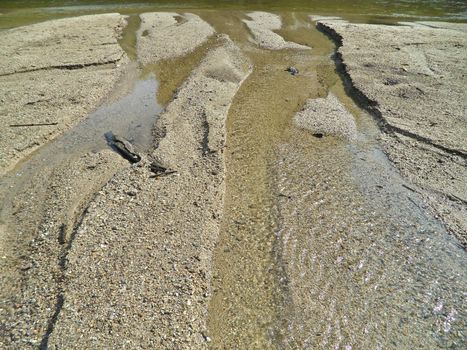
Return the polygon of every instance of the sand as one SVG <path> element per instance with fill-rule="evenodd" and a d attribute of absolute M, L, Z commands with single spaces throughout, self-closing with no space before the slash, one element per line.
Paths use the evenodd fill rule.
<path fill-rule="evenodd" d="M 5 330 L 0 339 L 3 348 L 122 348 L 203 349 L 220 342 L 224 331 L 226 344 L 247 339 L 266 345 L 278 340 L 283 347 L 367 344 L 378 345 L 390 330 L 397 344 L 438 345 L 436 338 L 424 339 L 434 322 L 447 322 L 443 315 L 422 315 L 414 277 L 436 290 L 421 306 L 433 308 L 440 294 L 457 309 L 464 280 L 446 281 L 463 270 L 457 240 L 448 236 L 436 216 L 424 208 L 427 202 L 449 229 L 465 243 L 465 100 L 465 25 L 421 22 L 401 27 L 357 25 L 321 18 L 318 26 L 336 39 L 350 94 L 379 121 L 374 135 L 361 135 L 364 128 L 350 111 L 348 97 L 327 91 L 326 61 L 333 68 L 329 57 L 303 57 L 311 46 L 284 40 L 276 31 L 292 34 L 278 15 L 255 11 L 244 21 L 254 38 L 248 44 L 246 27 L 235 33 L 236 43 L 195 14 L 145 13 L 137 37 L 138 64 L 144 66 L 187 57 L 209 40 L 203 59 L 179 87 L 154 126 L 155 140 L 139 164 L 131 165 L 111 150 L 83 154 L 36 173 L 4 201 L 18 224 L 17 232 L 2 222 L 0 228 L 2 243 L 2 298 L 1 319 Z M 103 99 L 121 96 L 128 85 L 114 86 L 128 68 L 128 59 L 117 42 L 124 18 L 116 13 L 47 22 L 0 33 L 0 45 L 6 48 L 4 74 L 0 76 L 3 122 L 56 121 L 60 124 L 44 129 L 7 130 L 0 140 L 2 172 L 89 114 Z M 236 297 L 237 305 L 218 300 L 219 318 L 228 315 L 216 334 L 208 329 L 209 309 L 213 294 L 213 277 L 220 288 L 234 284 L 235 288 L 217 291 L 219 297 Z M 153 179 L 149 166 L 155 157 L 169 164 L 177 173 Z M 218 245 L 227 263 L 213 268 L 213 257 L 224 218 L 228 245 Z M 226 207 L 226 137 L 230 136 L 230 181 L 235 199 Z M 243 308 L 251 301 L 253 306 L 266 305 L 266 326 L 237 320 L 258 320 L 258 314 Z M 364 327 L 372 309 L 388 310 L 374 329 Z M 284 70 L 289 62 L 301 64 L 299 76 L 292 76 Z M 422 326 L 404 320 L 406 309 L 407 304 Z M 231 113 L 233 129 L 227 136 L 226 118 Z M 440 336 L 457 343 L 455 331 Z M 244 16 L 234 16 L 227 23 L 241 24 Z M 7 245 L 10 236 L 22 244 Z M 379 151 L 379 142 L 393 164 Z M 7 58 L 15 52 L 20 52 L 18 60 Z M 246 91 L 237 92 L 247 78 Z M 284 295 L 268 295 L 273 288 Z M 221 274 L 229 269 L 238 275 Z"/>
<path fill-rule="evenodd" d="M 303 109 L 294 116 L 294 123 L 299 127 L 308 130 L 317 137 L 330 136 L 336 136 L 351 140 L 356 137 L 357 131 L 355 121 L 352 115 L 339 100 L 336 96 L 331 93 L 325 98 L 311 99 L 307 101 Z"/>
<path fill-rule="evenodd" d="M 249 72 L 247 61 L 227 37 L 220 37 L 217 48 L 210 51 L 202 62 L 180 89 L 175 100 L 169 104 L 157 123 L 156 128 L 164 131 L 164 137 L 160 139 L 157 149 L 143 162 L 120 173 L 110 181 L 90 204 L 68 256 L 67 271 L 67 285 L 64 295 L 65 301 L 50 341 L 51 348 L 114 347 L 179 348 L 194 349 L 205 345 L 207 304 L 210 296 L 211 256 L 218 233 L 223 204 L 224 180 L 223 148 L 225 144 L 225 121 L 230 103 L 238 88 Z M 170 164 L 178 173 L 153 180 L 147 165 L 153 155 Z M 105 287 L 106 293 L 96 293 L 95 280 Z"/>
<path fill-rule="evenodd" d="M 161 60 L 165 60 L 179 56 L 188 54 L 207 41 L 208 38 L 214 34 L 214 29 L 197 15 L 189 13 L 182 14 L 172 13 L 144 13 L 140 15 L 141 21 L 141 26 L 137 33 L 137 49 L 139 61 L 143 64 L 155 63 Z"/>
<path fill-rule="evenodd" d="M 255 12 L 247 13 L 250 20 L 246 19 L 244 21 L 250 30 L 253 36 L 253 41 L 258 45 L 263 48 L 271 50 L 294 49 L 309 50 L 310 47 L 286 40 L 281 36 L 274 32 L 282 29 L 282 21 L 280 16 L 270 13 L 257 11 Z"/>
<path fill-rule="evenodd" d="M 347 23 L 339 20 L 322 20 L 317 23 L 318 27 L 335 39 L 339 46 L 338 53 L 342 60 L 344 73 L 356 99 L 375 116 L 383 133 L 382 144 L 388 155 L 404 176 L 420 188 L 415 191 L 421 191 L 451 231 L 465 243 L 467 228 L 467 190 L 465 183 L 467 172 L 465 165 L 467 154 L 467 95 L 465 87 L 467 83 L 467 67 L 465 63 L 467 40 L 465 33 L 467 25 L 450 23 L 418 23 L 402 26 L 389 26 Z"/>
<path fill-rule="evenodd" d="M 10 169 L 21 159 L 77 123 L 91 112 L 111 90 L 121 75 L 128 60 L 125 53 L 118 44 L 117 39 L 125 23 L 124 17 L 118 14 L 106 14 L 64 19 L 36 24 L 29 26 L 12 29 L 2 32 L 0 36 L 0 59 L 2 63 L 0 70 L 0 122 L 3 131 L 0 136 L 0 175 Z M 55 125 L 30 127 L 9 127 L 13 124 L 34 124 L 37 123 L 51 123 Z"/>
<path fill-rule="evenodd" d="M 128 162 L 111 150 L 107 150 L 97 153 L 84 154 L 75 159 L 63 161 L 58 166 L 42 169 L 34 175 L 34 181 L 25 181 L 15 195 L 14 199 L 8 198 L 7 202 L 12 204 L 14 212 L 11 218 L 18 226 L 6 226 L 1 238 L 1 253 L 4 258 L 1 265 L 2 289 L 0 295 L 3 304 L 0 313 L 4 331 L 0 339 L 1 347 L 5 349 L 36 349 L 41 346 L 46 347 L 50 321 L 57 309 L 58 298 L 63 293 L 65 270 L 63 265 L 74 237 L 78 223 L 89 202 L 118 169 L 127 166 Z"/>
<path fill-rule="evenodd" d="M 27 185 L 12 202 L 14 214 L 22 229 L 30 227 L 38 231 L 24 236 L 21 250 L 29 252 L 16 267 L 12 253 L 10 264 L 4 266 L 6 313 L 1 315 L 9 335 L 1 340 L 5 347 L 35 347 L 40 346 L 76 348 L 109 346 L 109 335 L 116 346 L 141 345 L 170 348 L 173 344 L 173 322 L 191 327 L 181 329 L 176 341 L 186 348 L 206 343 L 205 322 L 210 291 L 210 257 L 218 232 L 223 203 L 224 183 L 223 149 L 225 144 L 225 121 L 231 100 L 249 72 L 251 66 L 227 36 L 218 36 L 214 46 L 179 90 L 156 126 L 157 150 L 145 156 L 141 163 L 133 168 L 114 152 L 104 151 L 68 160 L 56 168 L 42 169 L 34 184 Z M 160 179 L 150 178 L 149 163 L 156 156 L 173 165 L 178 174 Z M 157 49 L 170 57 L 187 54 L 197 46 L 191 41 L 179 42 L 175 49 L 169 40 L 164 40 L 165 45 L 157 44 Z M 191 24 L 178 34 L 183 35 L 192 30 L 199 34 L 207 26 L 196 15 L 186 14 Z M 131 292 L 125 292 L 126 298 L 112 293 L 114 283 L 124 283 Z M 101 265 L 107 271 L 98 289 L 94 280 Z M 47 69 L 34 72 L 40 77 L 46 77 Z M 132 317 L 141 317 L 147 321 L 135 324 Z M 111 336 L 110 327 L 122 337 Z M 151 282 L 152 288 L 145 288 L 145 279 Z M 29 203 L 32 207 L 30 211 L 21 208 Z M 26 199 L 27 193 L 35 193 L 34 197 Z M 114 273 L 109 275 L 105 261 Z M 109 322 L 105 324 L 96 323 L 96 319 Z M 107 246 L 113 249 L 98 252 Z M 167 274 L 172 268 L 179 272 Z M 118 85 L 114 94 L 120 95 Z M 88 325 L 77 328 L 76 323 Z M 102 238 L 106 243 L 95 243 Z M 111 302 L 112 294 L 118 299 Z M 43 51 L 49 47 L 44 43 Z M 50 88 L 46 81 L 43 86 Z"/>

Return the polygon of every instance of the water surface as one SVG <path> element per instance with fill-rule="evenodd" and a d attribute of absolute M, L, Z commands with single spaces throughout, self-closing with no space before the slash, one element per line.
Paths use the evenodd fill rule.
<path fill-rule="evenodd" d="M 4 28 L 54 18 L 115 11 L 128 14 L 158 10 L 189 10 L 199 14 L 220 32 L 227 33 L 251 60 L 256 67 L 235 98 L 228 118 L 226 201 L 221 237 L 214 258 L 213 294 L 210 309 L 209 329 L 214 348 L 233 348 L 386 349 L 461 348 L 465 333 L 466 256 L 464 251 L 424 206 L 420 197 L 404 187 L 405 183 L 381 151 L 376 140 L 378 132 L 370 117 L 358 109 L 346 95 L 330 55 L 334 49 L 332 43 L 315 29 L 306 14 L 336 15 L 362 22 L 391 22 L 403 19 L 434 19 L 466 21 L 467 4 L 463 1 L 293 1 L 163 1 L 153 2 L 119 1 L 4 1 L 0 6 L 0 27 Z M 160 108 L 155 98 L 158 84 L 154 78 L 145 76 L 135 83 L 132 93 L 113 103 L 104 105 L 75 128 L 41 151 L 42 155 L 67 154 L 67 146 L 80 153 L 105 146 L 103 134 L 110 129 L 139 143 L 149 144 L 151 126 Z M 291 118 L 308 98 L 325 97 L 331 90 L 357 118 L 360 138 L 353 144 L 331 138 L 317 139 L 292 127 Z M 281 13 L 285 26 L 280 32 L 284 37 L 313 47 L 311 53 L 292 51 L 271 52 L 259 49 L 248 40 L 249 33 L 241 23 L 248 10 L 269 10 Z M 205 52 L 203 47 L 186 59 L 145 68 L 144 74 L 154 71 L 165 93 L 157 93 L 163 104 L 169 102 L 174 88 L 183 81 Z M 135 59 L 134 36 L 128 34 L 121 42 L 131 57 Z M 294 78 L 283 70 L 288 65 L 299 66 L 301 74 Z M 137 16 L 132 16 L 130 23 L 133 35 L 139 24 Z M 31 169 L 27 179 L 33 176 L 34 162 L 30 162 Z M 146 123 L 139 121 L 147 113 Z"/>
<path fill-rule="evenodd" d="M 429 19 L 467 22 L 467 2 L 462 0 L 357 0 L 353 1 L 343 0 L 254 0 L 250 1 L 218 0 L 172 0 L 142 1 L 132 0 L 128 1 L 118 0 L 105 1 L 77 0 L 58 0 L 54 1 L 36 0 L 29 1 L 21 0 L 3 0 L 0 4 L 0 28 L 7 28 L 46 20 L 87 14 L 111 12 L 119 12 L 123 14 L 132 14 L 151 11 L 208 9 L 213 10 L 249 10 L 309 12 L 314 14 L 340 16 L 349 19 L 366 22 L 384 22 L 390 20 Z"/>

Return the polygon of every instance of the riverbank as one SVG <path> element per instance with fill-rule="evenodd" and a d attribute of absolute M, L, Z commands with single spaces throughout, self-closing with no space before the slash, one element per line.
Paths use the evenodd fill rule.
<path fill-rule="evenodd" d="M 465 38 L 460 33 L 467 25 L 434 23 L 393 26 L 354 24 L 322 18 L 316 25 L 338 44 L 337 67 L 331 57 L 334 47 L 305 13 L 226 12 L 198 11 L 194 13 L 141 13 L 141 26 L 134 31 L 136 59 L 132 63 L 116 40 L 124 33 L 125 18 L 117 14 L 91 16 L 47 22 L 0 33 L 8 57 L 16 52 L 22 59 L 10 61 L 3 76 L 6 123 L 26 123 L 27 117 L 54 123 L 37 132 L 34 126 L 2 139 L 2 220 L 1 224 L 2 272 L 1 345 L 6 348 L 222 348 L 299 348 L 371 347 L 396 344 L 401 348 L 458 345 L 462 328 L 462 305 L 465 286 L 465 179 L 465 77 Z M 146 125 L 153 116 L 152 137 L 134 138 L 143 161 L 132 165 L 102 144 L 95 149 L 53 147 L 71 137 L 64 130 L 79 130 L 75 125 L 101 103 L 97 114 L 147 114 Z M 155 178 L 150 166 L 155 159 L 167 164 L 175 173 Z M 121 129 L 133 136 L 141 124 L 134 118 Z M 130 95 L 139 105 L 117 104 Z M 385 317 L 371 314 L 373 309 L 385 309 Z M 289 65 L 298 69 L 298 76 L 285 71 Z M 161 77 L 160 85 L 150 80 L 151 74 Z M 148 96 L 164 105 L 151 106 Z M 50 165 L 38 161 L 51 156 Z M 406 313 L 414 317 L 407 323 Z"/>
<path fill-rule="evenodd" d="M 464 60 L 467 44 L 465 33 L 467 25 L 431 22 L 407 23 L 397 27 L 346 23 L 339 20 L 317 21 L 318 28 L 330 35 L 339 47 L 337 57 L 350 94 L 354 96 L 358 103 L 375 117 L 383 133 L 381 143 L 388 156 L 402 174 L 418 187 L 414 191 L 422 193 L 434 211 L 463 244 L 467 244 L 467 190 L 465 180 L 467 176 L 466 160 L 467 156 L 467 95 L 465 90 L 467 70 Z"/>
<path fill-rule="evenodd" d="M 2 32 L 0 39 L 2 66 L 0 73 L 0 99 L 2 103 L 0 120 L 4 130 L 0 138 L 0 170 L 2 174 L 11 169 L 22 159 L 40 147 L 72 127 L 94 110 L 111 91 L 123 73 L 124 66 L 128 63 L 128 58 L 117 41 L 126 23 L 124 17 L 118 14 L 105 14 L 46 22 Z"/>

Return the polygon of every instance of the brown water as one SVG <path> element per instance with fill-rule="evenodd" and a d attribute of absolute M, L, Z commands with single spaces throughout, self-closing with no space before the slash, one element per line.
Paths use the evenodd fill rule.
<path fill-rule="evenodd" d="M 274 145 L 279 143 L 293 115 L 307 98 L 317 97 L 326 92 L 318 85 L 317 65 L 333 65 L 326 55 L 331 52 L 332 45 L 325 37 L 315 31 L 310 30 L 311 24 L 304 15 L 283 14 L 285 22 L 304 24 L 293 30 L 284 29 L 284 34 L 294 35 L 302 44 L 321 43 L 322 47 L 315 47 L 313 55 L 308 51 L 283 51 L 275 52 L 260 50 L 248 42 L 249 33 L 240 20 L 246 18 L 244 13 L 216 13 L 200 14 L 220 32 L 225 32 L 242 48 L 254 65 L 253 73 L 242 86 L 235 98 L 228 117 L 226 201 L 220 242 L 214 258 L 215 266 L 213 286 L 214 292 L 211 304 L 209 325 L 213 341 L 213 348 L 273 348 L 278 344 L 283 300 L 278 282 L 279 274 L 274 259 L 274 233 L 278 224 L 275 192 L 271 166 L 274 156 Z M 284 70 L 290 65 L 297 65 L 302 73 L 295 78 Z"/>
<path fill-rule="evenodd" d="M 200 10 L 213 7 L 214 2 L 186 2 L 179 7 L 192 8 L 220 32 L 227 33 L 252 61 L 254 70 L 236 96 L 228 116 L 226 200 L 221 235 L 214 257 L 213 293 L 209 313 L 209 335 L 214 349 L 265 349 L 269 348 L 302 349 L 404 349 L 463 348 L 466 329 L 465 295 L 467 284 L 465 251 L 428 212 L 419 196 L 405 187 L 405 183 L 381 151 L 376 141 L 378 132 L 370 116 L 359 109 L 345 93 L 341 80 L 330 57 L 335 46 L 307 19 L 307 12 L 283 12 L 284 8 L 316 9 L 318 14 L 341 14 L 359 21 L 393 21 L 401 17 L 464 18 L 465 4 L 457 2 L 392 2 L 370 1 L 355 2 L 331 1 L 246 3 L 216 2 L 230 10 Z M 359 138 L 352 144 L 332 138 L 318 139 L 293 127 L 291 119 L 308 98 L 324 97 L 332 91 L 353 114 L 358 124 Z M 134 106 L 131 101 L 148 101 L 152 116 L 160 110 L 155 97 L 163 104 L 169 102 L 172 93 L 209 48 L 209 44 L 187 57 L 144 69 L 132 92 L 114 103 L 132 114 L 145 104 Z M 7 2 L 1 10 L 0 27 L 63 16 L 119 10 L 130 13 L 170 7 L 176 5 L 161 2 L 157 5 L 144 3 L 88 5 L 87 1 L 70 7 L 68 2 L 56 2 L 54 7 L 46 7 L 40 1 L 31 3 L 38 8 L 22 8 L 19 2 Z M 285 26 L 280 32 L 286 39 L 313 47 L 312 52 L 287 50 L 276 52 L 261 50 L 248 41 L 249 33 L 241 21 L 247 14 L 238 8 L 255 8 L 266 6 L 280 12 Z M 121 44 L 132 58 L 136 57 L 134 32 L 140 24 L 135 15 Z M 113 113 L 112 105 L 97 110 L 86 123 L 95 123 Z M 86 135 L 78 126 L 64 137 L 67 144 L 89 146 L 89 141 L 74 142 L 73 135 Z M 141 136 L 132 136 L 138 129 L 137 121 L 126 125 L 127 137 L 147 143 Z M 300 68 L 300 75 L 293 77 L 283 70 L 290 65 Z M 106 119 L 104 128 L 120 125 L 118 120 Z M 149 76 L 154 73 L 162 85 L 156 93 L 157 81 Z M 152 118 L 143 129 L 149 129 Z M 60 141 L 49 147 L 60 147 Z"/>

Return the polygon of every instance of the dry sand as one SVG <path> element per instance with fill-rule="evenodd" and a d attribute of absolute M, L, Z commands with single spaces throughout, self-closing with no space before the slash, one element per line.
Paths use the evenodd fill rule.
<path fill-rule="evenodd" d="M 0 70 L 0 122 L 3 130 L 0 136 L 0 174 L 12 168 L 16 162 L 37 148 L 72 126 L 94 109 L 111 90 L 120 76 L 128 59 L 117 41 L 125 22 L 124 17 L 118 14 L 104 14 L 57 20 L 4 31 L 0 37 L 0 59 L 2 63 Z M 36 123 L 52 123 L 56 125 L 28 127 L 8 127 L 13 124 L 33 124 Z"/>

